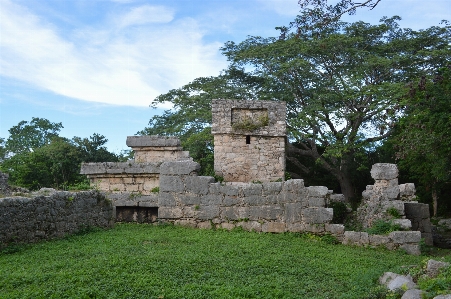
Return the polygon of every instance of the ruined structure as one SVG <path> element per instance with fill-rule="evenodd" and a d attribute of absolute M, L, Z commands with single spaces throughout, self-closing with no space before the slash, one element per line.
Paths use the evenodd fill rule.
<path fill-rule="evenodd" d="M 258 181 L 265 182 L 283 180 L 285 172 L 286 107 L 285 102 L 262 101 L 251 101 L 241 100 L 237 101 L 225 100 L 212 100 L 212 133 L 214 137 L 214 169 L 216 174 L 223 177 L 225 181 L 234 182 L 245 182 Z"/>

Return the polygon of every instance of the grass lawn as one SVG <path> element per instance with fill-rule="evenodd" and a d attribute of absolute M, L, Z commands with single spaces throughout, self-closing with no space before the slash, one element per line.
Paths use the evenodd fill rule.
<path fill-rule="evenodd" d="M 385 271 L 402 272 L 405 266 L 418 265 L 425 257 L 410 256 L 399 252 L 391 252 L 379 249 L 369 249 L 327 244 L 317 238 L 292 234 L 261 234 L 242 231 L 204 230 L 165 225 L 158 226 L 143 224 L 117 224 L 114 229 L 73 236 L 64 239 L 19 247 L 17 251 L 4 251 L 0 256 L 0 298 L 297 298 L 374 298 L 377 280 Z"/>

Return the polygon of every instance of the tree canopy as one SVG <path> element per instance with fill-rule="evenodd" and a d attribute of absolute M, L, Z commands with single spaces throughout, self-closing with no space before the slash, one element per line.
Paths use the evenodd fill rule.
<path fill-rule="evenodd" d="M 9 179 L 12 184 L 31 189 L 38 189 L 44 187 L 64 188 L 86 182 L 86 177 L 79 174 L 81 162 L 110 162 L 118 161 L 119 156 L 109 152 L 104 145 L 108 140 L 102 135 L 95 133 L 88 138 L 75 137 L 71 139 L 60 137 L 59 132 L 63 125 L 59 123 L 53 123 L 46 119 L 33 117 L 30 122 L 23 121 L 9 130 L 10 136 L 6 141 L 0 137 L 0 170 L 9 174 Z"/>
<path fill-rule="evenodd" d="M 339 180 L 341 192 L 348 198 L 354 197 L 362 191 L 356 189 L 352 180 L 351 171 L 355 170 L 355 159 L 358 152 L 375 147 L 382 140 L 391 134 L 396 123 L 405 110 L 408 83 L 422 77 L 430 77 L 436 69 L 448 64 L 450 60 L 450 26 L 432 27 L 423 30 L 401 29 L 398 23 L 400 17 L 383 18 L 378 26 L 363 22 L 347 23 L 331 18 L 324 24 L 311 17 L 309 9 L 300 13 L 295 27 L 280 27 L 281 35 L 277 37 L 250 37 L 241 43 L 229 42 L 221 49 L 230 62 L 229 68 L 217 77 L 200 78 L 180 88 L 158 97 L 155 102 L 167 101 L 174 104 L 174 109 L 165 112 L 164 116 L 152 118 L 147 132 L 158 133 L 159 128 L 169 134 L 190 134 L 191 130 L 198 132 L 211 122 L 210 103 L 212 98 L 250 99 L 266 99 L 287 102 L 287 120 L 289 140 L 298 146 L 288 146 L 288 158 L 302 173 L 310 170 L 295 156 L 307 156 Z M 317 17 L 325 17 L 331 8 L 316 11 Z"/>

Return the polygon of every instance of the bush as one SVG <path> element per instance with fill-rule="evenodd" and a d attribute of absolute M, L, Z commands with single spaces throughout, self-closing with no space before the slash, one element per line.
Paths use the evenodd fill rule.
<path fill-rule="evenodd" d="M 400 225 L 394 224 L 390 222 L 383 220 L 378 220 L 371 227 L 366 230 L 369 234 L 377 234 L 381 235 L 391 233 L 389 232 L 396 231 L 401 230 L 401 229 Z"/>

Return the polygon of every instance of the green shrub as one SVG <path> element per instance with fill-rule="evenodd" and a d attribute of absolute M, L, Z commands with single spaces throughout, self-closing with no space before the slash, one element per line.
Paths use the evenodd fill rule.
<path fill-rule="evenodd" d="M 396 219 L 399 219 L 401 215 L 400 214 L 398 210 L 396 208 L 392 207 L 386 210 L 386 213 Z"/>
<path fill-rule="evenodd" d="M 151 189 L 152 194 L 153 193 L 158 193 L 160 190 L 158 186 Z"/>
<path fill-rule="evenodd" d="M 369 234 L 376 234 L 380 235 L 387 234 L 393 231 L 397 231 L 401 229 L 400 225 L 396 224 L 392 224 L 391 222 L 383 220 L 377 220 L 371 227 L 366 230 Z"/>

